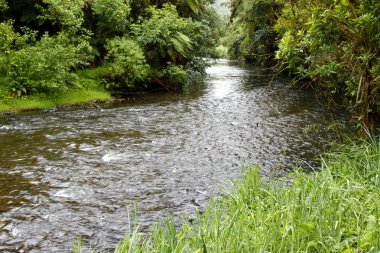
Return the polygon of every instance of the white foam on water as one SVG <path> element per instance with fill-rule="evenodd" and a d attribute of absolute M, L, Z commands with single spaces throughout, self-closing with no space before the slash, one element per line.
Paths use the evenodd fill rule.
<path fill-rule="evenodd" d="M 68 189 L 65 189 L 61 190 L 55 193 L 54 195 L 55 197 L 70 198 L 74 198 L 75 196 L 75 194 L 71 191 L 68 190 Z"/>
<path fill-rule="evenodd" d="M 109 153 L 108 153 L 102 156 L 102 161 L 107 162 L 113 161 L 116 160 L 120 160 L 122 159 L 122 155 L 117 153 L 111 152 Z"/>

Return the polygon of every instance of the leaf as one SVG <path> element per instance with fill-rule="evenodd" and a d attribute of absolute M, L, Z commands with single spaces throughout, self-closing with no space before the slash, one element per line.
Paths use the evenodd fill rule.
<path fill-rule="evenodd" d="M 190 8 L 195 14 L 199 14 L 200 9 L 200 5 L 199 0 L 185 0 L 183 1 L 187 1 L 186 2 Z"/>
<path fill-rule="evenodd" d="M 310 241 L 309 243 L 308 241 L 307 247 L 317 247 L 318 246 L 318 242 L 314 241 Z"/>
<path fill-rule="evenodd" d="M 312 223 L 308 222 L 310 223 L 305 223 L 300 225 L 300 229 L 305 232 L 308 233 L 310 233 L 314 231 L 316 227 L 317 226 L 313 223 Z"/>

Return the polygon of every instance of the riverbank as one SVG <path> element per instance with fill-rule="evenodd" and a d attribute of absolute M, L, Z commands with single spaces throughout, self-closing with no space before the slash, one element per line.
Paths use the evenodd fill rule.
<path fill-rule="evenodd" d="M 94 90 L 79 90 L 70 90 L 63 93 L 58 94 L 51 96 L 38 96 L 15 98 L 11 97 L 4 99 L 0 101 L 0 114 L 7 114 L 20 112 L 25 111 L 30 111 L 41 110 L 64 107 L 69 107 L 80 104 L 89 104 L 95 101 L 106 101 L 111 99 L 111 95 L 108 91 Z"/>
<path fill-rule="evenodd" d="M 218 199 L 211 201 L 205 213 L 198 215 L 194 221 L 185 221 L 179 232 L 171 218 L 152 228 L 150 232 L 146 235 L 139 234 L 136 229 L 127 235 L 122 243 L 117 248 L 115 252 L 346 252 L 378 252 L 380 248 L 380 176 L 380 141 L 374 141 L 371 143 L 347 145 L 323 157 L 320 171 L 310 174 L 295 172 L 291 175 L 293 184 L 289 185 L 281 181 L 275 181 L 269 184 L 260 176 L 257 167 L 243 172 L 242 179 L 234 183 L 232 192 Z"/>

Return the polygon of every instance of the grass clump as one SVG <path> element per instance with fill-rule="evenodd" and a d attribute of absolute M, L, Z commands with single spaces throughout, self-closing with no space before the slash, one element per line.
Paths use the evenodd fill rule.
<path fill-rule="evenodd" d="M 379 252 L 380 248 L 380 176 L 380 141 L 373 141 L 372 143 L 356 144 L 345 146 L 334 152 L 324 156 L 320 171 L 310 174 L 297 171 L 291 175 L 293 181 L 290 185 L 280 180 L 268 183 L 260 176 L 257 167 L 244 171 L 241 179 L 234 183 L 232 191 L 219 199 L 210 202 L 205 214 L 198 214 L 196 220 L 192 222 L 184 221 L 182 227 L 178 230 L 173 220 L 169 218 L 151 228 L 150 232 L 146 235 L 137 233 L 137 229 L 127 234 L 123 242 L 118 245 L 115 252 L 257 252 Z"/>

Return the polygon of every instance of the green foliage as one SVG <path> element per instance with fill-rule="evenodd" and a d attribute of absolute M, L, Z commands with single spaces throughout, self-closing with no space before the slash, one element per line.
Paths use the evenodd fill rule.
<path fill-rule="evenodd" d="M 230 52 L 232 56 L 244 56 L 247 60 L 252 60 L 258 63 L 268 64 L 272 61 L 276 46 L 275 48 L 276 35 L 271 25 L 277 20 L 279 8 L 280 6 L 278 2 L 273 0 L 255 0 L 253 1 L 243 0 L 241 1 L 231 1 L 231 7 L 232 11 L 231 20 L 235 19 L 235 23 L 240 26 L 243 34 L 238 36 L 230 42 Z"/>
<path fill-rule="evenodd" d="M 273 53 L 275 50 L 275 40 L 276 36 L 275 33 L 269 25 L 264 25 L 264 26 L 254 32 L 253 36 L 249 41 L 248 48 L 251 53 L 251 54 L 255 61 L 263 63 L 268 63 L 271 58 L 273 57 Z"/>
<path fill-rule="evenodd" d="M 10 93 L 18 94 L 17 96 L 30 94 L 55 92 L 59 90 L 66 89 L 75 83 L 76 75 L 70 70 L 85 65 L 91 58 L 91 48 L 85 40 L 79 40 L 73 43 L 67 34 L 61 33 L 56 36 L 52 37 L 45 34 L 40 40 L 35 42 L 33 46 L 25 44 L 28 41 L 35 41 L 35 33 L 31 31 L 22 36 L 14 32 L 10 29 L 5 29 L 6 33 L 4 37 L 7 39 L 2 47 L 6 46 L 5 54 L 0 55 L 0 62 L 3 62 L 1 71 L 2 79 Z M 0 34 L 3 34 L 4 30 L 0 29 Z M 0 27 L 10 27 L 3 24 Z M 16 47 L 11 45 L 18 45 Z"/>
<path fill-rule="evenodd" d="M 192 59 L 195 57 L 209 57 L 215 55 L 215 45 L 217 45 L 219 39 L 223 33 L 222 28 L 224 24 L 223 23 L 219 16 L 216 16 L 213 9 L 206 9 L 202 15 L 202 20 L 198 21 L 189 22 L 185 28 L 183 32 L 191 39 L 192 43 L 192 49 L 188 58 Z"/>
<path fill-rule="evenodd" d="M 107 51 L 106 61 L 104 73 L 101 75 L 107 80 L 106 85 L 108 88 L 117 89 L 124 87 L 134 87 L 137 85 L 146 83 L 148 79 L 148 75 L 150 70 L 148 65 L 146 63 L 144 53 L 137 43 L 130 38 L 122 37 L 117 37 L 107 41 L 106 47 Z"/>
<path fill-rule="evenodd" d="M 380 84 L 378 66 L 379 61 L 380 21 L 379 17 L 380 9 L 380 3 L 367 0 L 356 3 L 342 0 L 333 2 L 323 1 L 316 1 L 308 8 L 300 8 L 307 2 L 303 1 L 285 5 L 281 17 L 274 27 L 282 36 L 276 56 L 285 67 L 296 73 L 300 78 L 310 79 L 315 86 L 327 96 L 339 93 L 345 98 L 346 102 L 356 113 L 367 128 L 373 130 L 375 117 L 378 113 L 379 93 Z"/>
<path fill-rule="evenodd" d="M 90 7 L 93 12 L 96 16 L 98 29 L 103 33 L 112 31 L 119 32 L 125 32 L 129 23 L 128 21 L 128 17 L 130 13 L 130 4 L 129 0 L 92 0 L 89 1 Z"/>
<path fill-rule="evenodd" d="M 43 3 L 47 6 L 46 8 L 40 7 L 41 13 L 39 19 L 43 22 L 50 21 L 54 24 L 58 25 L 61 29 L 75 33 L 81 29 L 84 21 L 84 13 L 82 8 L 84 3 L 83 0 L 67 0 L 63 1 L 59 0 L 43 0 Z"/>
<path fill-rule="evenodd" d="M 149 19 L 143 19 L 141 16 L 139 24 L 132 25 L 132 33 L 139 43 L 146 50 L 148 61 L 157 64 L 164 64 L 168 61 L 175 63 L 182 60 L 182 58 L 186 58 L 192 49 L 192 43 L 190 38 L 186 35 L 183 32 L 191 21 L 179 17 L 179 16 L 174 5 L 165 4 L 161 10 L 151 6 L 148 10 L 149 15 Z"/>
<path fill-rule="evenodd" d="M 186 86 L 194 72 L 204 72 L 205 65 L 201 57 L 213 54 L 210 48 L 214 46 L 218 18 L 207 6 L 209 0 L 184 1 L 168 0 L 151 1 L 125 0 L 66 0 L 44 0 L 10 1 L 0 0 L 0 98 L 27 96 L 41 94 L 47 95 L 62 94 L 62 90 L 78 87 L 85 89 L 97 89 L 102 90 L 104 86 L 115 92 L 125 92 L 131 89 L 149 87 L 153 72 L 160 85 L 167 82 L 171 85 Z M 194 8 L 190 13 L 189 4 Z M 182 82 L 174 84 L 175 80 Z"/>
<path fill-rule="evenodd" d="M 302 74 L 304 72 L 301 67 L 298 67 L 302 64 L 303 60 L 303 57 L 307 57 L 303 54 L 303 50 L 296 47 L 295 38 L 292 32 L 293 31 L 287 31 L 283 36 L 280 42 L 279 43 L 279 49 L 276 53 L 276 58 L 279 59 L 284 59 L 284 63 L 286 64 L 286 68 L 288 68 L 294 70 L 298 69 L 298 73 Z"/>
<path fill-rule="evenodd" d="M 10 88 L 14 92 L 18 92 L 18 94 L 21 94 L 21 90 L 16 90 L 18 89 L 14 87 L 10 87 L 10 83 L 9 73 L 11 61 L 13 56 L 16 51 L 22 48 L 29 42 L 34 43 L 35 41 L 35 32 L 29 31 L 25 29 L 26 32 L 23 37 L 22 35 L 14 31 L 12 21 L 0 23 L 0 89 L 3 97 L 10 93 Z"/>
<path fill-rule="evenodd" d="M 168 67 L 163 70 L 163 75 L 164 79 L 168 80 L 170 84 L 181 84 L 184 91 L 187 92 L 189 91 L 189 87 L 191 83 L 191 75 L 183 66 L 169 65 Z"/>
<path fill-rule="evenodd" d="M 218 27 L 218 17 L 213 15 L 211 10 L 202 12 L 203 18 L 199 21 L 182 18 L 178 14 L 175 6 L 170 4 L 163 4 L 162 8 L 152 7 L 147 9 L 148 19 L 140 17 L 138 23 L 132 25 L 131 34 L 144 49 L 148 64 L 159 70 L 153 72 L 154 78 L 151 79 L 162 87 L 165 81 L 170 85 L 177 81 L 185 89 L 188 87 L 194 73 L 202 73 L 203 75 L 206 66 L 204 60 L 200 57 L 206 57 L 215 54 L 213 49 L 217 43 L 216 42 L 217 37 L 219 36 L 215 29 L 211 29 L 210 26 Z"/>
<path fill-rule="evenodd" d="M 14 44 L 20 37 L 16 32 L 15 33 L 12 26 L 12 22 L 9 21 L 7 22 L 0 23 L 0 54 L 4 55 L 8 55 Z"/>
<path fill-rule="evenodd" d="M 375 131 L 375 121 L 379 119 L 380 89 L 379 65 L 380 53 L 380 2 L 372 0 L 355 1 L 341 0 L 335 1 L 325 0 L 321 1 L 313 0 L 309 1 L 303 0 L 296 1 L 290 0 L 230 0 L 231 20 L 235 22 L 230 26 L 231 34 L 226 39 L 230 55 L 234 57 L 241 57 L 261 63 L 271 63 L 274 57 L 277 61 L 281 71 L 285 69 L 296 76 L 296 80 L 307 80 L 328 101 L 333 101 L 333 96 L 340 95 L 346 104 L 358 118 L 359 122 L 371 131 Z"/>
<path fill-rule="evenodd" d="M 203 10 L 204 6 L 203 0 L 182 0 L 182 3 L 188 6 L 194 14 L 198 14 Z"/>
<path fill-rule="evenodd" d="M 0 0 L 0 14 L 4 12 L 8 9 L 8 6 L 6 0 Z"/>

